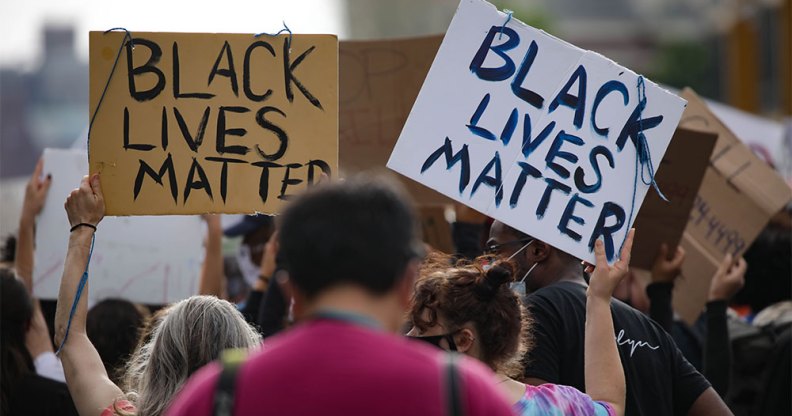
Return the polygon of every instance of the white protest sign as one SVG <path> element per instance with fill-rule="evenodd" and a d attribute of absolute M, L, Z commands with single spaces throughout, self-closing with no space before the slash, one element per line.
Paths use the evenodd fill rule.
<path fill-rule="evenodd" d="M 511 18 L 482 0 L 463 0 L 458 8 L 392 154 L 388 167 L 475 209 L 586 261 L 594 261 L 593 243 L 602 236 L 609 259 L 613 260 L 648 191 L 649 167 L 657 169 L 682 113 L 685 101 L 599 54 L 583 50 Z M 637 145 L 646 142 L 645 164 L 638 164 Z"/>
<path fill-rule="evenodd" d="M 159 217 L 148 216 L 144 217 L 105 217 L 99 225 L 89 271 L 89 297 L 93 301 L 109 298 L 122 298 L 146 304 L 165 304 L 197 294 L 199 275 L 204 253 L 202 245 L 204 227 L 199 216 L 175 216 Z M 69 224 L 64 207 L 64 200 L 89 170 L 86 152 L 75 150 L 45 149 L 43 157 L 45 174 L 52 174 L 52 183 L 44 208 L 37 221 L 33 292 L 36 297 L 43 299 L 57 299 L 69 237 Z"/>

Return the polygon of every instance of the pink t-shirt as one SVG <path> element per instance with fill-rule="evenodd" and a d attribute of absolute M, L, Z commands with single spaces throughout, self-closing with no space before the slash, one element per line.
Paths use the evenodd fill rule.
<path fill-rule="evenodd" d="M 235 415 L 269 414 L 274 415 L 365 415 L 398 416 L 409 415 L 448 416 L 443 352 L 420 342 L 342 321 L 321 319 L 308 322 L 264 343 L 263 350 L 250 357 L 239 370 L 235 394 Z M 491 416 L 512 415 L 511 406 L 496 388 L 496 381 L 489 369 L 474 360 L 461 357 L 458 367 L 462 385 L 462 399 L 465 416 L 487 415 Z M 196 416 L 212 414 L 216 382 L 222 367 L 216 363 L 211 363 L 195 374 L 176 398 L 166 415 L 173 416 Z"/>

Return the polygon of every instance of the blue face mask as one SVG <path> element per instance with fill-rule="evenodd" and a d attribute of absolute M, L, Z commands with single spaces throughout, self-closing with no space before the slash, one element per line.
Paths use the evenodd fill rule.
<path fill-rule="evenodd" d="M 512 282 L 510 285 L 510 289 L 516 292 L 521 298 L 526 296 L 526 286 L 525 282 L 528 276 L 536 266 L 539 263 L 534 263 L 519 281 Z M 536 240 L 531 240 L 510 256 L 507 260 L 510 261 L 521 252 L 533 243 Z"/>

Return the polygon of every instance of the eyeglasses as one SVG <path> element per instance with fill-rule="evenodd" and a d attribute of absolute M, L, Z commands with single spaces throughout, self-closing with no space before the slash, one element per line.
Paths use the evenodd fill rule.
<path fill-rule="evenodd" d="M 510 241 L 498 244 L 492 244 L 488 246 L 484 250 L 486 254 L 495 255 L 499 254 L 503 247 L 516 244 L 525 244 L 530 242 L 534 239 L 530 238 L 521 239 Z"/>
<path fill-rule="evenodd" d="M 450 333 L 440 335 L 426 336 L 407 336 L 410 338 L 423 341 L 431 344 L 437 347 L 443 349 L 440 345 L 440 341 L 445 338 L 448 343 L 450 351 L 457 351 L 457 347 L 453 339 L 453 335 L 459 331 L 455 331 Z"/>

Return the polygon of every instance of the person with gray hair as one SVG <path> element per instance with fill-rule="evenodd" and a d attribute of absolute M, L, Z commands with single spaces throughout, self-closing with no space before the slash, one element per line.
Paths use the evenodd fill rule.
<path fill-rule="evenodd" d="M 80 282 L 87 267 L 96 227 L 104 216 L 105 207 L 98 175 L 83 178 L 79 188 L 71 192 L 65 204 L 71 228 L 69 243 L 59 295 L 55 320 L 56 338 L 62 360 L 67 383 L 78 411 L 82 415 L 128 415 L 133 414 L 160 415 L 191 374 L 204 365 L 218 358 L 222 350 L 231 348 L 254 349 L 260 345 L 261 337 L 245 320 L 231 303 L 211 296 L 195 296 L 174 304 L 156 315 L 149 335 L 142 340 L 128 363 L 124 386 L 128 390 L 126 394 L 109 379 L 98 353 L 86 335 L 87 282 L 80 295 Z"/>

